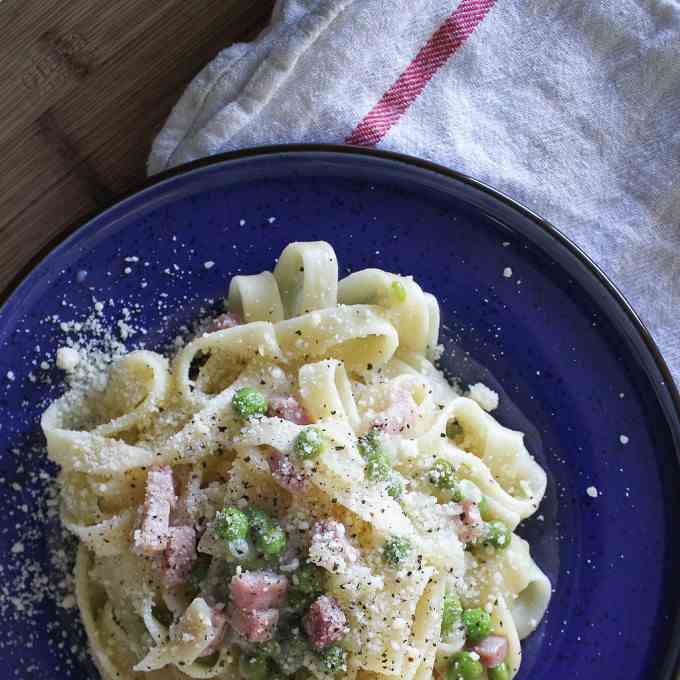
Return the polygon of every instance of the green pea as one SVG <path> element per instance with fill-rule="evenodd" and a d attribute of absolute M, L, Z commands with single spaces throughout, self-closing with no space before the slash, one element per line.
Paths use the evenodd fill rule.
<path fill-rule="evenodd" d="M 450 493 L 452 498 L 456 502 L 460 502 L 463 498 L 461 490 L 455 476 L 455 470 L 452 464 L 442 458 L 436 460 L 428 473 L 428 478 L 431 484 Z"/>
<path fill-rule="evenodd" d="M 316 597 L 317 593 L 307 593 L 295 588 L 293 588 L 288 591 L 286 603 L 286 607 L 294 612 L 303 612 L 308 609 Z"/>
<path fill-rule="evenodd" d="M 265 512 L 256 508 L 249 508 L 245 511 L 247 516 L 250 526 L 255 533 L 268 530 L 272 525 L 272 521 L 269 515 Z"/>
<path fill-rule="evenodd" d="M 503 662 L 496 666 L 487 669 L 487 676 L 488 680 L 510 680 L 510 673 L 507 664 Z"/>
<path fill-rule="evenodd" d="M 384 481 L 388 479 L 391 472 L 391 466 L 389 457 L 380 449 L 369 454 L 367 458 L 366 468 L 366 476 L 371 481 Z"/>
<path fill-rule="evenodd" d="M 402 282 L 398 280 L 394 280 L 391 285 L 391 292 L 393 297 L 396 301 L 401 303 L 405 301 L 407 297 L 407 291 Z"/>
<path fill-rule="evenodd" d="M 467 639 L 472 642 L 477 642 L 488 636 L 491 632 L 492 628 L 491 618 L 488 612 L 480 608 L 474 608 L 463 611 L 462 617 L 462 621 L 465 628 Z"/>
<path fill-rule="evenodd" d="M 284 531 L 279 525 L 270 527 L 267 531 L 259 532 L 256 538 L 256 548 L 268 558 L 275 558 L 279 556 L 285 551 L 287 544 L 286 536 Z"/>
<path fill-rule="evenodd" d="M 485 533 L 481 541 L 482 545 L 489 547 L 489 546 L 499 550 L 503 550 L 508 548 L 512 539 L 512 532 L 506 525 L 498 521 L 492 521 L 487 524 Z"/>
<path fill-rule="evenodd" d="M 298 569 L 292 576 L 292 584 L 294 588 L 304 593 L 316 594 L 323 591 L 325 579 L 325 571 L 321 568 L 311 562 L 307 562 Z"/>
<path fill-rule="evenodd" d="M 402 496 L 404 492 L 404 485 L 400 477 L 396 475 L 392 475 L 389 479 L 386 488 L 388 495 L 396 500 Z"/>
<path fill-rule="evenodd" d="M 336 645 L 332 645 L 327 647 L 319 653 L 320 666 L 324 673 L 335 674 L 345 669 L 345 651 L 340 647 Z"/>
<path fill-rule="evenodd" d="M 386 540 L 383 546 L 382 555 L 384 561 L 393 566 L 397 566 L 405 560 L 410 552 L 411 548 L 411 543 L 407 538 L 393 537 Z"/>
<path fill-rule="evenodd" d="M 461 425 L 454 419 L 447 421 L 446 430 L 446 434 L 448 438 L 453 440 L 457 439 L 463 435 L 464 431 Z"/>
<path fill-rule="evenodd" d="M 242 677 L 246 680 L 267 680 L 269 673 L 269 662 L 265 657 L 259 656 L 250 656 L 242 655 L 239 660 L 239 670 Z"/>
<path fill-rule="evenodd" d="M 245 513 L 235 507 L 227 507 L 217 513 L 214 521 L 215 533 L 218 538 L 227 541 L 232 541 L 246 538 L 250 525 L 248 518 Z"/>
<path fill-rule="evenodd" d="M 245 387 L 238 390 L 235 394 L 232 400 L 232 406 L 237 415 L 241 418 L 246 420 L 254 417 L 266 415 L 268 404 L 266 399 L 260 392 L 253 388 L 249 387 Z"/>
<path fill-rule="evenodd" d="M 449 486 L 454 479 L 455 475 L 455 471 L 452 464 L 443 459 L 437 459 L 428 472 L 428 478 L 431 484 L 439 488 L 445 488 Z"/>
<path fill-rule="evenodd" d="M 315 427 L 307 427 L 299 433 L 294 442 L 294 449 L 297 454 L 304 459 L 312 459 L 317 457 L 323 453 L 328 447 L 328 441 L 320 429 Z"/>
<path fill-rule="evenodd" d="M 484 521 L 489 521 L 491 518 L 489 505 L 488 501 L 486 497 L 482 497 L 481 501 L 480 501 L 478 506 L 481 517 Z"/>
<path fill-rule="evenodd" d="M 460 622 L 463 610 L 459 597 L 454 591 L 447 591 L 443 600 L 441 631 L 442 638 L 447 636 L 453 632 L 455 626 Z"/>
<path fill-rule="evenodd" d="M 276 659 L 280 657 L 281 653 L 281 646 L 279 642 L 275 640 L 271 640 L 260 643 L 257 647 L 258 654 L 264 656 L 268 658 Z"/>
<path fill-rule="evenodd" d="M 377 430 L 372 430 L 358 438 L 358 448 L 359 452 L 364 458 L 368 458 L 370 454 L 374 453 L 381 448 L 380 432 Z"/>
<path fill-rule="evenodd" d="M 483 676 L 484 669 L 480 661 L 469 652 L 465 651 L 461 651 L 452 657 L 449 666 L 447 673 L 447 680 L 477 680 Z"/>
<path fill-rule="evenodd" d="M 281 654 L 277 661 L 283 672 L 288 675 L 292 675 L 300 670 L 304 663 L 304 659 L 310 648 L 308 642 L 300 636 L 293 636 L 282 641 L 281 646 Z"/>

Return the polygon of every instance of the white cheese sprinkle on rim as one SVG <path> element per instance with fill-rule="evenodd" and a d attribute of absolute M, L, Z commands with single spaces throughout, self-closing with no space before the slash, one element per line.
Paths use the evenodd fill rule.
<path fill-rule="evenodd" d="M 511 268 L 509 267 L 505 267 L 503 271 L 503 276 L 506 278 L 511 278 L 513 274 L 513 272 Z"/>
<path fill-rule="evenodd" d="M 619 440 L 622 445 L 626 445 L 630 441 L 628 436 L 624 435 L 626 434 L 621 434 L 619 438 Z"/>
<path fill-rule="evenodd" d="M 56 364 L 59 369 L 66 371 L 74 371 L 80 360 L 80 356 L 77 350 L 71 347 L 60 347 L 56 353 Z"/>
<path fill-rule="evenodd" d="M 597 488 L 593 486 L 589 486 L 586 490 L 587 495 L 592 498 L 597 498 L 599 494 Z"/>
<path fill-rule="evenodd" d="M 204 263 L 204 267 L 207 271 L 215 266 L 215 262 L 213 261 L 207 261 L 205 262 Z"/>

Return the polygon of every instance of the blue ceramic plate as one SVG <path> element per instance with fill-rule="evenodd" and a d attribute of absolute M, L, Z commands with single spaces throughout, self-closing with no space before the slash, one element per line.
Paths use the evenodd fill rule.
<path fill-rule="evenodd" d="M 18 286 L 0 312 L 0 452 L 0 660 L 5 678 L 96 678 L 86 656 L 76 610 L 62 607 L 64 556 L 53 552 L 60 539 L 46 493 L 53 470 L 45 461 L 36 424 L 44 404 L 62 390 L 59 370 L 40 367 L 65 340 L 59 324 L 87 317 L 95 299 L 105 302 L 104 314 L 112 326 L 129 310 L 133 327 L 147 329 L 130 340 L 161 348 L 203 308 L 217 305 L 234 273 L 269 270 L 284 245 L 293 240 L 326 239 L 335 246 L 343 272 L 371 266 L 413 275 L 442 302 L 444 366 L 467 382 L 483 379 L 501 392 L 500 421 L 527 432 L 528 444 L 550 476 L 549 492 L 539 515 L 521 529 L 556 590 L 547 617 L 526 644 L 521 678 L 536 680 L 670 680 L 677 654 L 680 601 L 680 433 L 678 395 L 652 341 L 624 300 L 594 265 L 554 229 L 527 210 L 476 181 L 411 158 L 339 147 L 283 147 L 237 153 L 167 175 L 92 219 L 44 258 Z"/>

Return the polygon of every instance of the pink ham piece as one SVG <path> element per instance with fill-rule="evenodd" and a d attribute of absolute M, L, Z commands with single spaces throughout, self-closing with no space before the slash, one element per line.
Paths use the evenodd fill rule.
<path fill-rule="evenodd" d="M 278 417 L 291 422 L 301 425 L 307 425 L 311 422 L 304 410 L 295 397 L 291 396 L 285 397 L 275 396 L 270 399 L 267 415 L 271 417 Z"/>
<path fill-rule="evenodd" d="M 274 609 L 248 610 L 240 609 L 230 603 L 227 613 L 228 622 L 237 633 L 250 642 L 264 642 L 272 639 L 278 623 L 279 615 L 279 610 Z"/>
<path fill-rule="evenodd" d="M 227 616 L 222 608 L 213 608 L 212 611 L 211 621 L 215 635 L 211 642 L 201 654 L 200 657 L 207 657 L 219 650 L 222 645 L 227 624 Z"/>
<path fill-rule="evenodd" d="M 313 602 L 303 618 L 303 625 L 306 632 L 314 649 L 319 650 L 343 638 L 346 632 L 346 625 L 347 621 L 344 613 L 335 599 L 327 596 L 322 595 Z"/>
<path fill-rule="evenodd" d="M 417 405 L 409 391 L 399 388 L 395 388 L 390 396 L 390 405 L 372 421 L 372 426 L 388 434 L 395 434 L 407 432 L 415 425 L 417 414 Z"/>
<path fill-rule="evenodd" d="M 463 511 L 461 517 L 456 520 L 459 539 L 464 543 L 469 543 L 481 538 L 484 532 L 484 524 L 477 504 L 470 501 L 463 501 L 462 506 Z"/>
<path fill-rule="evenodd" d="M 480 661 L 484 667 L 490 668 L 500 665 L 505 659 L 508 652 L 508 642 L 506 638 L 498 635 L 490 635 L 471 647 L 471 649 L 479 655 Z"/>
<path fill-rule="evenodd" d="M 191 525 L 200 515 L 200 503 L 206 497 L 201 488 L 201 475 L 192 471 L 191 467 L 182 465 L 173 467 L 178 495 L 177 502 L 171 518 L 173 524 L 178 525 Z"/>
<path fill-rule="evenodd" d="M 231 578 L 230 589 L 231 600 L 237 608 L 245 610 L 257 610 L 281 607 L 285 600 L 288 588 L 288 580 L 285 576 L 265 571 L 257 571 L 253 572 L 245 572 Z"/>
<path fill-rule="evenodd" d="M 169 588 L 178 586 L 185 582 L 190 576 L 193 564 L 196 558 L 196 530 L 190 526 L 170 527 L 168 541 L 161 567 L 161 575 L 164 585 Z"/>
<path fill-rule="evenodd" d="M 273 448 L 269 448 L 268 455 L 268 460 L 271 473 L 277 483 L 293 495 L 301 495 L 307 490 L 308 484 L 308 480 L 303 470 L 299 469 L 290 458 L 290 457 L 278 450 Z"/>
<path fill-rule="evenodd" d="M 170 513 L 176 502 L 172 470 L 170 466 L 150 467 L 147 478 L 145 501 L 143 509 L 141 529 L 134 531 L 134 546 L 137 551 L 147 556 L 154 556 L 164 552 L 168 544 Z"/>
<path fill-rule="evenodd" d="M 346 537 L 346 529 L 342 523 L 332 520 L 324 520 L 316 523 L 312 529 L 309 557 L 312 562 L 332 572 L 343 573 L 347 567 L 347 563 L 355 563 L 359 556 L 358 550 L 351 545 Z"/>
<path fill-rule="evenodd" d="M 220 315 L 208 322 L 205 332 L 210 333 L 229 329 L 241 325 L 242 321 L 239 315 L 231 313 L 227 313 Z"/>

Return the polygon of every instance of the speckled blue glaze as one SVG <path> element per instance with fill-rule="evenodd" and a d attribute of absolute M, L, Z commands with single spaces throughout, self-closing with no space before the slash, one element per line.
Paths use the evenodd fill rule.
<path fill-rule="evenodd" d="M 35 423 L 47 400 L 62 391 L 57 369 L 41 370 L 38 364 L 64 341 L 58 325 L 44 319 L 52 315 L 75 321 L 91 310 L 93 296 L 132 309 L 148 332 L 142 339 L 148 347 L 161 347 L 201 308 L 224 296 L 232 274 L 270 269 L 283 246 L 291 240 L 327 239 L 337 249 L 342 273 L 370 266 L 412 274 L 442 302 L 444 367 L 467 382 L 483 379 L 501 392 L 500 421 L 527 432 L 527 444 L 550 474 L 549 492 L 539 514 L 521 529 L 556 589 L 548 615 L 526 644 L 522 680 L 669 680 L 674 659 L 670 646 L 680 607 L 680 476 L 678 464 L 678 414 L 662 372 L 630 314 L 586 261 L 529 213 L 468 180 L 445 175 L 404 160 L 330 150 L 295 150 L 232 158 L 162 180 L 94 218 L 50 254 L 15 291 L 0 312 L 0 664 L 5 678 L 96 678 L 80 646 L 82 635 L 75 611 L 57 607 L 52 596 L 30 598 L 30 617 L 8 602 L 9 591 L 25 576 L 27 562 L 37 575 L 50 573 L 49 546 L 57 532 L 32 515 L 44 511 L 46 482 L 35 470 L 55 471 L 32 446 L 41 439 Z M 596 499 L 585 492 L 592 485 L 601 493 Z"/>

